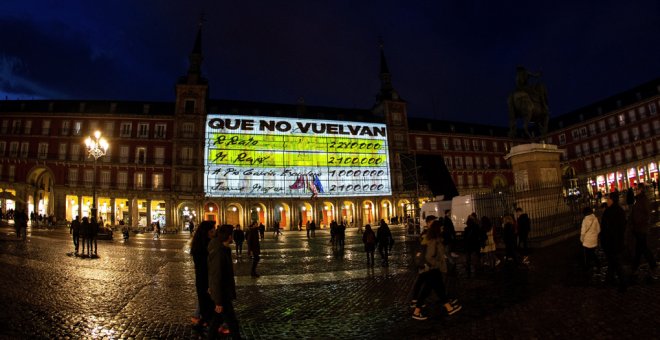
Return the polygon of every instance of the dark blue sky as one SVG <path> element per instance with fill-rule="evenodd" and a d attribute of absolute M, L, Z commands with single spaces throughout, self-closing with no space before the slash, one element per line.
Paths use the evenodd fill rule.
<path fill-rule="evenodd" d="M 300 96 L 310 105 L 370 109 L 379 88 L 379 61 L 378 38 L 382 35 L 394 86 L 407 102 L 411 116 L 506 125 L 506 96 L 514 88 L 515 66 L 521 64 L 532 70 L 542 70 L 553 117 L 571 111 L 660 76 L 660 2 L 656 0 L 622 1 L 396 1 L 380 0 L 180 1 L 170 0 L 56 1 L 4 0 L 0 13 L 0 96 L 12 99 L 92 99 L 173 101 L 176 78 L 186 72 L 200 13 L 204 10 L 206 18 L 203 35 L 204 74 L 210 81 L 212 98 L 284 103 L 295 103 Z"/>

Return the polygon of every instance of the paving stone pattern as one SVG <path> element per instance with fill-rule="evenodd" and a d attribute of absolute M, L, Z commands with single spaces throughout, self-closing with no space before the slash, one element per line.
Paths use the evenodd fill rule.
<path fill-rule="evenodd" d="M 250 261 L 245 252 L 235 263 L 238 299 L 235 303 L 243 337 L 253 339 L 515 339 L 546 338 L 649 339 L 660 338 L 660 282 L 641 280 L 622 294 L 603 283 L 603 272 L 585 280 L 578 267 L 579 241 L 574 239 L 531 252 L 528 266 L 504 264 L 492 269 L 488 267 L 468 278 L 459 259 L 459 297 L 464 309 L 454 316 L 445 316 L 434 296 L 425 311 L 431 316 L 427 321 L 412 320 L 409 295 L 416 275 L 411 266 L 416 241 L 405 236 L 401 227 L 392 226 L 396 241 L 389 267 L 367 268 L 360 237 L 349 229 L 344 252 L 332 252 L 327 231 L 317 231 L 316 238 L 308 240 L 304 232 L 286 231 L 277 240 L 268 232 L 262 245 L 263 259 L 258 269 L 262 277 L 254 279 L 249 276 Z M 150 234 L 133 235 L 126 244 L 120 239 L 99 242 L 99 259 L 75 257 L 68 229 L 30 229 L 27 241 L 16 240 L 12 229 L 5 224 L 0 230 L 0 338 L 129 339 L 198 339 L 206 336 L 191 326 L 190 318 L 195 308 L 194 267 L 189 253 L 190 239 L 188 233 L 162 235 L 160 240 L 153 240 Z M 660 228 L 655 227 L 649 238 L 657 256 L 659 246 Z"/>

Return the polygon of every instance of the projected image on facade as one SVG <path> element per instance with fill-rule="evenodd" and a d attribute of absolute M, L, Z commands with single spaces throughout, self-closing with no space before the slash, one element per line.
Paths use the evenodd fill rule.
<path fill-rule="evenodd" d="M 261 117 L 211 114 L 207 116 L 205 152 L 205 190 L 208 197 L 249 197 L 282 196 L 295 197 L 370 196 L 391 194 L 386 126 L 382 124 L 355 122 L 313 120 L 276 117 Z"/>

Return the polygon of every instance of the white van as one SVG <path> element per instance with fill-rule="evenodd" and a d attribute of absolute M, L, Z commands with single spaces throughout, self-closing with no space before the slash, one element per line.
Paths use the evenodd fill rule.
<path fill-rule="evenodd" d="M 466 222 L 469 215 L 475 212 L 475 208 L 472 195 L 466 195 L 462 196 L 457 196 L 452 198 L 451 205 L 451 219 L 455 229 L 457 233 L 462 233 L 466 226 Z"/>
<path fill-rule="evenodd" d="M 421 205 L 420 212 L 420 223 L 424 223 L 426 217 L 432 215 L 438 218 L 444 218 L 444 212 L 452 207 L 452 200 L 434 200 L 425 203 Z"/>

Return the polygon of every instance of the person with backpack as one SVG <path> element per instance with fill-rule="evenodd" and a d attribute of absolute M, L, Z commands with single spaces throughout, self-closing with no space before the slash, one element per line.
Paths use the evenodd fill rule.
<path fill-rule="evenodd" d="M 424 306 L 424 302 L 433 289 L 438 297 L 440 302 L 444 307 L 448 315 L 453 315 L 462 309 L 462 306 L 458 304 L 452 304 L 446 296 L 446 290 L 443 281 L 442 271 L 447 272 L 446 251 L 442 243 L 442 225 L 440 221 L 433 221 L 426 235 L 427 244 L 423 260 L 423 265 L 420 269 L 421 277 L 423 281 L 422 285 L 422 289 L 416 302 L 412 318 L 418 320 L 426 320 L 428 317 L 421 311 Z"/>
<path fill-rule="evenodd" d="M 388 226 L 385 221 L 381 219 L 380 226 L 377 230 L 376 238 L 377 238 L 378 249 L 382 260 L 382 265 L 386 267 L 389 266 L 388 257 L 391 250 L 393 246 L 394 242 L 391 232 Z"/>
<path fill-rule="evenodd" d="M 79 251 L 79 247 L 80 227 L 80 223 L 79 216 L 76 216 L 74 220 L 71 222 L 70 229 L 70 233 L 72 234 L 73 238 L 74 249 L 74 253 L 77 257 Z"/>
<path fill-rule="evenodd" d="M 464 248 L 466 260 L 466 269 L 468 277 L 470 277 L 472 273 L 472 265 L 473 259 L 472 255 L 475 255 L 477 259 L 477 269 L 481 269 L 481 241 L 482 237 L 480 235 L 481 233 L 478 218 L 475 212 L 469 215 L 466 223 L 466 227 L 464 231 Z"/>
<path fill-rule="evenodd" d="M 365 230 L 362 236 L 362 240 L 364 244 L 365 250 L 367 257 L 367 265 L 373 267 L 375 262 L 374 260 L 374 256 L 376 244 L 376 236 L 370 224 L 365 225 Z"/>

